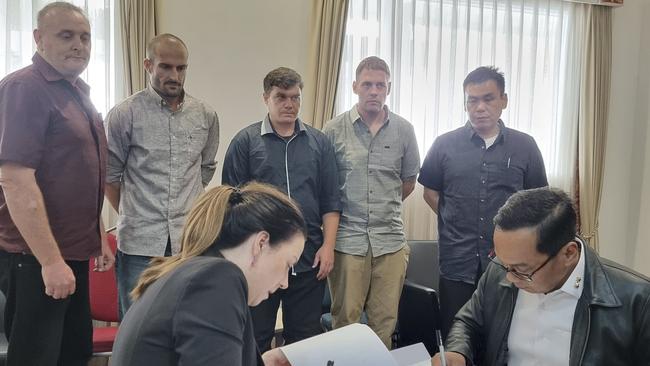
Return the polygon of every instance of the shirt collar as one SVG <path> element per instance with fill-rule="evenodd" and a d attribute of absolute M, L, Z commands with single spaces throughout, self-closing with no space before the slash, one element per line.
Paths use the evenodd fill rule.
<path fill-rule="evenodd" d="M 560 289 L 556 290 L 563 292 L 572 296 L 576 298 L 580 298 L 584 287 L 585 263 L 585 246 L 579 238 L 574 239 L 578 244 L 580 248 L 580 257 L 578 262 L 576 266 L 573 270 L 570 275 Z"/>
<path fill-rule="evenodd" d="M 160 96 L 156 90 L 152 87 L 151 83 L 148 83 L 146 90 L 146 94 L 148 95 L 150 99 L 161 106 L 161 108 L 166 107 L 164 108 L 169 108 L 168 104 L 165 100 L 165 99 Z M 182 110 L 186 100 L 185 101 L 186 97 L 185 91 L 183 88 L 181 96 L 181 101 L 179 105 L 178 111 Z"/>
<path fill-rule="evenodd" d="M 357 108 L 358 104 L 355 104 L 353 108 L 350 111 L 350 117 L 351 121 L 353 124 L 357 122 L 362 120 Z M 389 119 L 390 111 L 387 105 L 384 105 L 383 108 L 385 112 L 385 118 L 386 116 L 384 123 L 385 124 L 389 122 Z"/>
<path fill-rule="evenodd" d="M 262 122 L 260 134 L 262 136 L 268 134 L 276 134 L 276 133 L 271 124 L 270 118 L 268 114 L 267 114 Z M 300 119 L 301 118 L 297 118 L 295 124 L 294 134 L 297 134 L 301 132 L 306 131 L 306 128 L 304 124 Z"/>
<path fill-rule="evenodd" d="M 504 123 L 500 118 L 498 122 L 499 129 L 499 133 L 496 140 L 495 139 L 495 144 L 501 141 L 505 141 L 507 136 L 507 131 L 506 127 Z M 476 132 L 473 127 L 470 121 L 468 120 L 465 125 L 466 132 L 468 139 L 472 139 L 476 137 L 482 139 Z"/>
<path fill-rule="evenodd" d="M 81 78 L 77 78 L 74 83 L 71 83 L 65 79 L 65 77 L 59 72 L 49 63 L 37 52 L 36 52 L 32 58 L 32 61 L 37 71 L 49 82 L 53 82 L 63 80 L 67 82 L 71 85 L 80 89 L 86 94 L 89 94 L 90 88 Z"/>

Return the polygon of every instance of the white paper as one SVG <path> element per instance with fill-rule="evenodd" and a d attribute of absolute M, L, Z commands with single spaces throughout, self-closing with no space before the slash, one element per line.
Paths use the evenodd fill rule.
<path fill-rule="evenodd" d="M 358 366 L 362 365 L 385 366 L 419 366 L 421 361 L 428 361 L 420 365 L 430 365 L 430 359 L 423 345 L 410 346 L 406 350 L 397 352 L 397 356 L 406 363 L 398 363 L 378 337 L 368 326 L 361 324 L 352 324 L 347 326 L 285 346 L 280 348 L 292 366 Z M 413 364 L 418 361 L 417 365 Z"/>
<path fill-rule="evenodd" d="M 418 366 L 425 365 L 430 366 L 431 357 L 423 343 L 418 343 L 413 345 L 412 345 L 401 348 L 395 349 L 390 352 L 392 356 L 395 360 L 399 366 Z"/>

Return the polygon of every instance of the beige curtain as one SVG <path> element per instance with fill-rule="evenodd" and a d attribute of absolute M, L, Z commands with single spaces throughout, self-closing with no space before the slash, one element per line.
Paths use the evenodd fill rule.
<path fill-rule="evenodd" d="M 147 76 L 143 66 L 143 61 L 146 56 L 146 46 L 148 41 L 156 35 L 155 0 L 120 0 L 120 10 L 122 42 L 124 62 L 124 75 L 125 91 L 126 95 L 130 95 L 144 88 L 147 84 Z"/>
<path fill-rule="evenodd" d="M 342 52 L 348 5 L 349 0 L 320 0 L 313 3 L 311 41 L 313 46 L 310 53 L 308 70 L 305 80 L 305 97 L 303 105 L 303 118 L 306 122 L 310 122 L 314 128 L 322 128 L 325 122 L 333 117 L 337 84 Z"/>
<path fill-rule="evenodd" d="M 589 7 L 587 11 L 586 32 L 586 39 L 584 53 L 584 69 L 581 79 L 581 89 L 578 123 L 578 192 L 580 231 L 593 247 L 598 251 L 598 220 L 601 198 L 605 147 L 610 90 L 612 31 L 611 8 L 591 5 L 583 5 Z"/>

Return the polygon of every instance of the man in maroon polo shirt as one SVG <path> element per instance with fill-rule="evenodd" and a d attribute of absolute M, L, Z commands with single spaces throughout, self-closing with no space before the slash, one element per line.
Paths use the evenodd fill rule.
<path fill-rule="evenodd" d="M 85 365 L 92 353 L 92 330 L 88 293 L 88 260 L 95 257 L 97 270 L 107 270 L 113 263 L 114 259 L 106 242 L 100 216 L 103 201 L 106 154 L 106 141 L 101 119 L 89 99 L 89 87 L 78 77 L 87 66 L 91 47 L 89 22 L 81 9 L 70 4 L 57 2 L 48 5 L 39 12 L 34 36 L 37 46 L 32 65 L 10 74 L 0 82 L 0 209 L 0 249 L 3 290 L 7 297 L 5 328 L 9 341 L 7 365 Z"/>

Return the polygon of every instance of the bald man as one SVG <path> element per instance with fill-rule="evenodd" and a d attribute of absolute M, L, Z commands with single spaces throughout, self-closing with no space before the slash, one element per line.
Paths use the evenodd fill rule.
<path fill-rule="evenodd" d="M 180 248 L 180 238 L 185 216 L 195 200 L 212 178 L 216 167 L 215 156 L 218 148 L 219 132 L 218 117 L 214 110 L 204 103 L 186 93 L 183 87 L 188 65 L 188 49 L 182 40 L 172 34 L 161 34 L 149 41 L 144 67 L 149 75 L 149 84 L 147 88 L 134 94 L 111 110 L 106 119 L 106 126 L 109 152 L 106 191 L 106 197 L 119 214 L 117 227 L 118 247 L 116 263 L 120 316 L 125 314 L 131 303 L 129 293 L 135 286 L 140 275 L 147 267 L 152 257 L 167 256 L 177 253 Z"/>
<path fill-rule="evenodd" d="M 9 75 L 0 82 L 0 272 L 2 291 L 6 294 L 5 329 L 9 341 L 7 365 L 15 366 L 36 365 L 58 365 L 85 366 L 92 353 L 92 329 L 88 290 L 89 259 L 94 258 L 97 271 L 107 270 L 113 263 L 113 256 L 106 242 L 100 217 L 103 201 L 106 154 L 106 142 L 102 122 L 89 97 L 89 86 L 78 78 L 88 65 L 91 46 L 91 29 L 87 18 L 81 9 L 68 3 L 54 2 L 39 10 L 36 28 L 33 33 L 38 48 L 32 64 Z"/>

